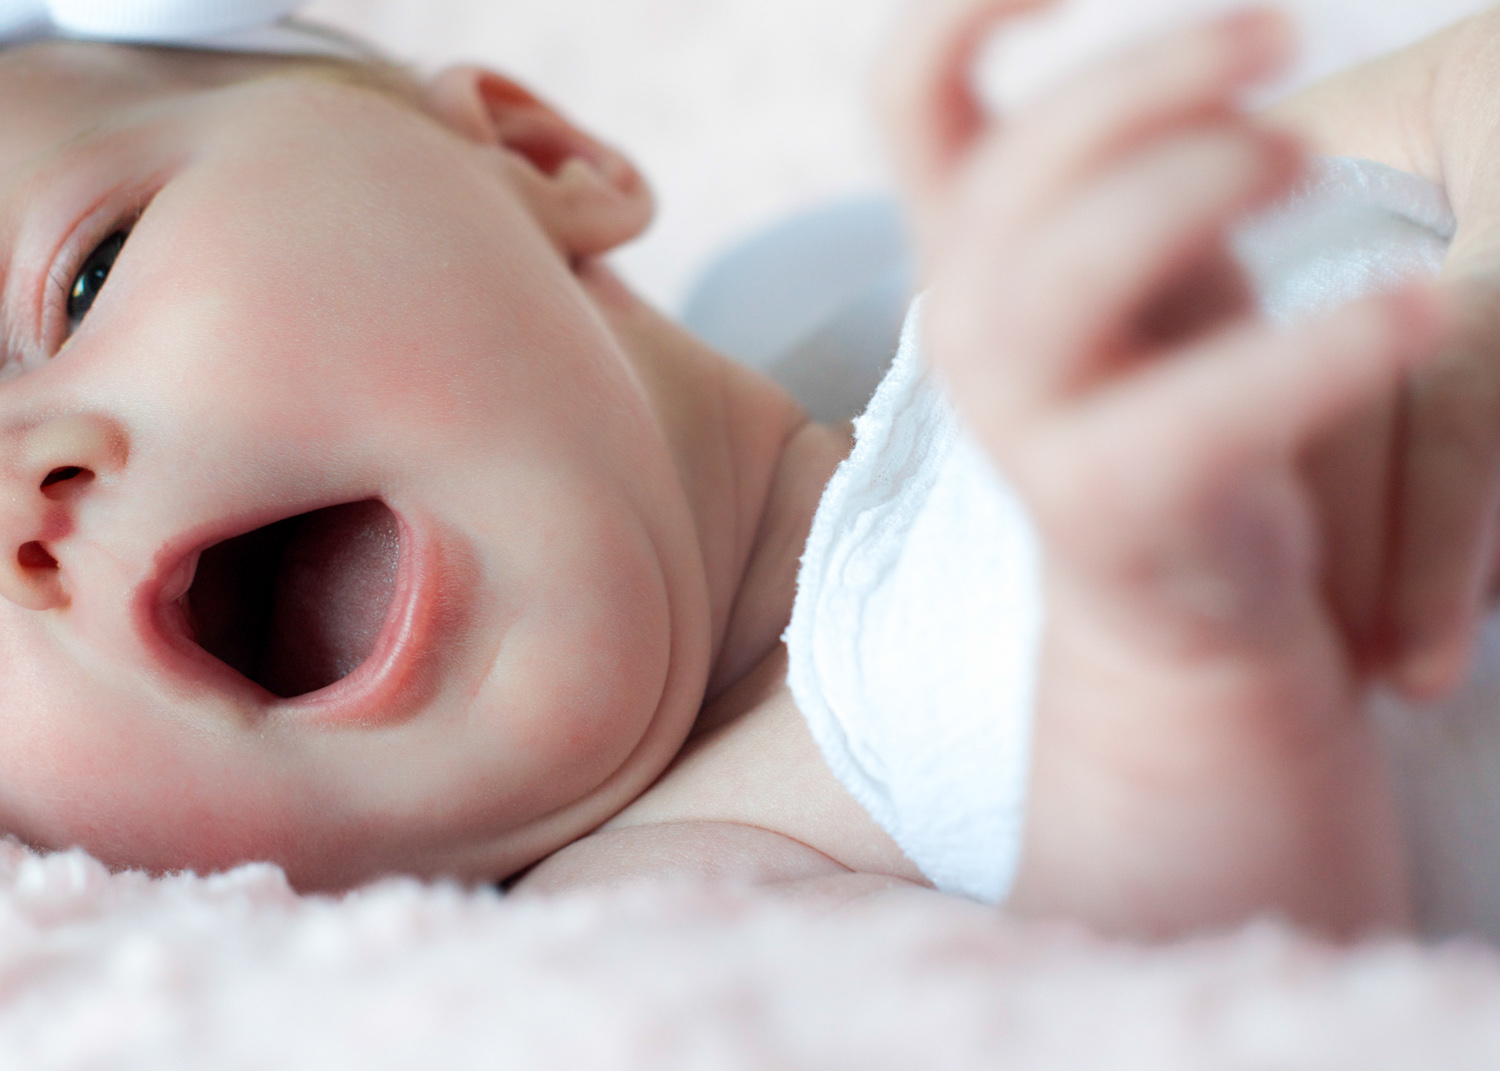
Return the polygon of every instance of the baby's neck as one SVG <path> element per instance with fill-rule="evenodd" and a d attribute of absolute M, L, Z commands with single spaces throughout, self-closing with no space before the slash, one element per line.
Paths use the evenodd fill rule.
<path fill-rule="evenodd" d="M 691 510 L 708 586 L 713 634 L 713 659 L 706 699 L 710 700 L 754 668 L 775 648 L 789 618 L 800 556 L 823 486 L 851 446 L 847 430 L 813 424 L 786 392 L 764 377 L 729 360 L 636 297 L 603 265 L 591 262 L 579 268 L 579 276 L 634 367 L 656 412 Z"/>

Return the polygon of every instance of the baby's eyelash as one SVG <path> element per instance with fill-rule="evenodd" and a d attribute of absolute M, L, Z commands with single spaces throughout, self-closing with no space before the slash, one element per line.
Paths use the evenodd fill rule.
<path fill-rule="evenodd" d="M 82 262 L 65 287 L 65 314 L 70 333 L 77 330 L 107 282 L 115 263 L 128 240 L 129 232 L 122 229 L 114 231 L 94 248 Z"/>
<path fill-rule="evenodd" d="M 100 214 L 95 218 L 86 221 L 65 241 L 64 248 L 48 270 L 41 301 L 40 336 L 42 347 L 49 355 L 55 355 L 67 341 L 76 325 L 70 309 L 75 283 L 91 258 L 105 246 L 120 236 L 120 250 L 144 212 L 146 206 L 133 206 L 133 210 L 122 214 Z M 76 317 L 80 324 L 87 312 Z"/>

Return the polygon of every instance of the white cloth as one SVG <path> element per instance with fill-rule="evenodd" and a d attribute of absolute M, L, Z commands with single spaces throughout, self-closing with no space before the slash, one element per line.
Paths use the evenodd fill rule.
<path fill-rule="evenodd" d="M 1437 276 L 1456 226 L 1444 192 L 1422 179 L 1365 160 L 1319 159 L 1309 182 L 1283 204 L 1242 231 L 1236 242 L 1236 255 L 1254 280 L 1262 309 L 1272 318 L 1290 324 L 1414 276 Z"/>
<path fill-rule="evenodd" d="M 1044 617 L 1039 544 L 1019 500 L 981 455 L 923 368 L 912 315 L 894 364 L 856 426 L 857 446 L 826 487 L 808 540 L 789 629 L 790 687 L 833 773 L 938 888 L 989 902 L 1006 895 L 1020 856 L 1036 668 Z M 1235 244 L 1269 316 L 1289 323 L 1408 277 L 1438 272 L 1455 225 L 1443 193 L 1421 180 L 1366 161 L 1325 160 L 1295 197 L 1244 230 Z M 1496 623 L 1481 680 L 1494 681 L 1481 696 L 1456 702 L 1500 713 L 1500 629 Z M 1420 783 L 1401 771 L 1432 765 L 1432 746 L 1400 747 L 1400 731 L 1391 733 L 1398 785 Z M 1500 732 L 1488 730 L 1489 817 L 1500 832 Z M 1423 724 L 1423 716 L 1388 700 L 1385 722 L 1396 729 Z M 1430 805 L 1413 823 L 1414 836 L 1431 839 L 1443 820 Z M 1500 854 L 1492 851 L 1496 910 L 1492 932 L 1500 937 Z M 1468 713 L 1463 724 L 1489 726 L 1498 720 Z M 1465 757 L 1465 748 L 1452 747 L 1451 767 Z"/>
<path fill-rule="evenodd" d="M 358 41 L 332 31 L 288 19 L 306 0 L 0 0 L 0 46 L 56 37 L 84 40 L 197 48 L 239 52 L 326 55 L 351 59 L 372 58 L 373 51 Z"/>
<path fill-rule="evenodd" d="M 925 875 L 944 890 L 994 903 L 1006 894 L 1017 862 L 1028 761 L 1034 672 L 1042 628 L 1041 562 L 1038 543 L 1021 504 L 981 454 L 921 365 L 916 315 L 909 317 L 895 362 L 856 424 L 857 444 L 825 489 L 803 557 L 793 614 L 787 633 L 792 692 L 832 771 Z"/>

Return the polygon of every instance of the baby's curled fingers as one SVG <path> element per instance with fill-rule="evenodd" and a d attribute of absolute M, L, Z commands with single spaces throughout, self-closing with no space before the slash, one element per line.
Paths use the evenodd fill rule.
<path fill-rule="evenodd" d="M 1290 53 L 1293 35 L 1284 17 L 1275 11 L 1251 9 L 1195 26 L 1130 49 L 1078 75 L 1009 123 L 1005 131 L 977 142 L 965 169 L 968 183 L 989 188 L 991 203 L 1018 217 L 1043 215 L 1059 200 L 1120 157 L 1173 130 L 1232 117 L 1238 113 L 1237 94 L 1278 69 Z"/>
<path fill-rule="evenodd" d="M 1130 150 L 1138 140 L 1176 125 L 1232 111 L 1237 93 L 1282 65 L 1291 49 L 1292 35 L 1285 18 L 1272 10 L 1248 9 L 1136 47 L 1075 77 L 1003 131 L 989 123 L 972 85 L 973 57 L 990 24 L 1001 15 L 1033 5 L 975 4 L 954 4 L 968 20 L 932 20 L 893 52 L 884 86 L 886 128 L 900 174 L 916 210 L 920 240 L 928 252 L 943 228 L 937 221 L 960 170 L 979 173 L 971 178 L 995 188 L 990 204 L 1006 205 L 1019 217 L 1042 211 L 1048 198 L 1077 184 L 1111 155 Z M 956 228 L 974 225 L 965 215 Z"/>
<path fill-rule="evenodd" d="M 878 68 L 882 74 L 876 86 L 880 112 L 902 184 L 920 206 L 943 184 L 952 167 L 987 122 L 983 105 L 974 94 L 971 67 L 991 27 L 1004 18 L 1047 6 L 1056 0 L 915 0 L 890 39 Z"/>
<path fill-rule="evenodd" d="M 1018 486 L 1057 556 L 1105 580 L 1139 575 L 1141 561 L 1159 555 L 1163 543 L 1214 548 L 1216 534 L 1211 509 L 1236 487 L 1252 486 L 1263 475 L 1291 477 L 1298 454 L 1339 419 L 1431 357 L 1446 330 L 1447 314 L 1434 290 L 1413 288 L 1362 301 L 1306 328 L 1288 332 L 1263 324 L 1238 324 L 1103 389 L 1012 443 L 999 461 Z M 1264 575 L 1246 567 L 1244 545 L 1231 554 L 1206 552 L 1205 559 L 1177 561 L 1186 570 L 1216 570 L 1237 576 Z M 1312 520 L 1311 500 L 1300 522 Z M 1263 593 L 1245 592 L 1253 604 Z"/>
<path fill-rule="evenodd" d="M 1434 698 L 1456 685 L 1467 664 L 1494 578 L 1497 514 L 1500 510 L 1500 334 L 1493 325 L 1500 321 L 1500 300 L 1493 283 L 1470 278 L 1446 284 L 1459 309 L 1456 336 L 1439 363 L 1414 378 L 1406 403 L 1396 502 L 1387 627 L 1394 660 L 1394 682 L 1415 698 Z"/>
<path fill-rule="evenodd" d="M 933 362 L 949 379 L 959 406 L 983 441 L 1015 434 L 1119 371 L 1131 369 L 1183 337 L 1161 338 L 1152 332 L 1167 329 L 1160 314 L 1168 303 L 1201 317 L 1207 311 L 1227 320 L 1248 312 L 1248 288 L 1224 247 L 1226 228 L 1248 210 L 1282 192 L 1301 170 L 1300 150 L 1290 139 L 1239 120 L 1226 120 L 1215 126 L 1188 131 L 1142 149 L 1081 191 L 1056 217 L 1033 225 L 1035 232 L 998 243 L 982 229 L 957 241 L 929 296 L 928 332 Z M 1191 326 L 1201 330 L 1221 325 L 1200 321 Z"/>

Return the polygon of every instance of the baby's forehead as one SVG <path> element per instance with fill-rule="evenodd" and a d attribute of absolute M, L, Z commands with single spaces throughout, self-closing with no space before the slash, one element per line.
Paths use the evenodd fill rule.
<path fill-rule="evenodd" d="M 53 41 L 0 50 L 0 173 L 7 173 L 26 160 L 88 130 L 106 124 L 123 112 L 168 97 L 214 88 L 263 73 L 273 61 L 266 58 L 175 49 Z"/>
<path fill-rule="evenodd" d="M 0 111 L 0 172 L 9 173 L 32 157 L 108 120 L 121 109 L 142 103 L 173 90 L 165 75 L 136 50 L 92 45 L 46 43 L 0 51 L 0 99 L 7 103 Z"/>

